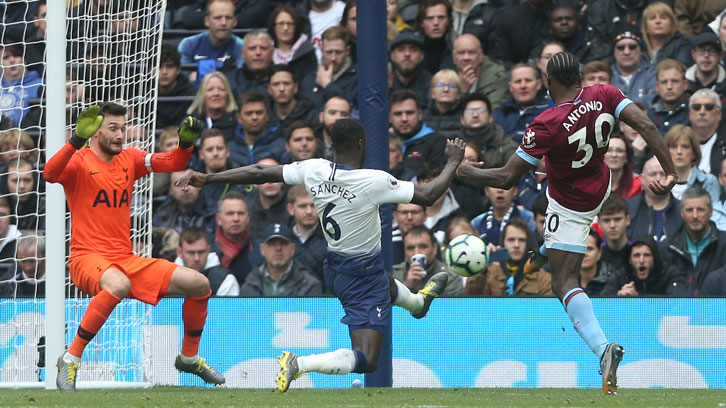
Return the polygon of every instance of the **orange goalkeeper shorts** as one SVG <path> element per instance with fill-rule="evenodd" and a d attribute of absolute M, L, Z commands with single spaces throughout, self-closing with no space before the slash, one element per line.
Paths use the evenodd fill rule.
<path fill-rule="evenodd" d="M 101 291 L 100 282 L 103 273 L 111 267 L 117 268 L 127 276 L 131 283 L 131 288 L 126 297 L 136 299 L 155 306 L 167 293 L 170 280 L 173 272 L 179 266 L 165 259 L 145 258 L 133 254 L 117 256 L 107 256 L 95 254 L 84 254 L 73 256 L 69 259 L 69 270 L 72 281 L 84 293 L 94 296 Z"/>

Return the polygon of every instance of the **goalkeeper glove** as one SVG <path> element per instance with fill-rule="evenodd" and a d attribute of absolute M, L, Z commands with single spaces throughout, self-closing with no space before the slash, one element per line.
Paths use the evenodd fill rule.
<path fill-rule="evenodd" d="M 85 145 L 88 139 L 94 135 L 100 127 L 104 118 L 103 116 L 99 114 L 100 106 L 96 105 L 92 105 L 80 113 L 80 114 L 76 122 L 76 133 L 71 137 L 70 142 L 73 146 L 79 149 Z"/>
<path fill-rule="evenodd" d="M 178 131 L 179 139 L 179 146 L 185 149 L 191 147 L 193 142 L 198 138 L 203 129 L 202 123 L 197 119 L 191 116 L 187 116 L 182 122 Z"/>

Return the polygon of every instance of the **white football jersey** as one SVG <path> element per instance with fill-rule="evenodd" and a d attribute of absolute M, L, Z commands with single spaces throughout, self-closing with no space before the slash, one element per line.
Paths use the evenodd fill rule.
<path fill-rule="evenodd" d="M 385 171 L 370 169 L 352 169 L 324 159 L 310 159 L 283 166 L 283 176 L 285 184 L 303 184 L 313 200 L 330 250 L 338 254 L 352 256 L 379 254 L 381 247 L 381 224 L 378 208 L 379 204 L 392 203 L 408 203 L 413 199 L 414 183 L 406 181 L 400 181 Z"/>

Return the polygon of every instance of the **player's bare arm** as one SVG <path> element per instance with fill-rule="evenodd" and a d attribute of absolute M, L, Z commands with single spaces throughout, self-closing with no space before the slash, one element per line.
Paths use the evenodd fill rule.
<path fill-rule="evenodd" d="M 457 174 L 462 180 L 481 184 L 492 187 L 503 189 L 509 189 L 526 173 L 530 170 L 533 166 L 515 153 L 511 156 L 506 164 L 502 168 L 481 169 L 465 163 L 457 169 Z"/>
<path fill-rule="evenodd" d="M 283 182 L 283 165 L 265 165 L 255 164 L 212 174 L 207 174 L 196 172 L 189 173 L 178 180 L 175 185 L 183 189 L 190 185 L 197 187 L 202 187 L 208 184 L 218 183 L 241 184 L 261 184 L 269 182 Z"/>
<path fill-rule="evenodd" d="M 663 195 L 668 193 L 677 182 L 678 178 L 671 156 L 663 138 L 658 131 L 656 127 L 643 111 L 638 108 L 635 104 L 630 104 L 624 108 L 620 115 L 620 119 L 633 128 L 641 135 L 655 155 L 666 173 L 666 178 L 664 184 L 657 180 L 648 186 L 655 194 Z"/>
<path fill-rule="evenodd" d="M 425 206 L 430 206 L 442 195 L 446 192 L 456 172 L 464 157 L 465 143 L 457 137 L 454 141 L 448 140 L 445 150 L 445 154 L 447 162 L 441 174 L 425 185 L 416 184 L 414 187 L 414 194 L 411 202 Z"/>

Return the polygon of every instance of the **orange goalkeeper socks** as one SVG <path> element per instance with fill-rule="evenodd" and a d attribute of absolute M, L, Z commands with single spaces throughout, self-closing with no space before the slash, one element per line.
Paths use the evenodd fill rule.
<path fill-rule="evenodd" d="M 68 351 L 69 354 L 80 358 L 86 346 L 93 338 L 104 324 L 115 307 L 121 300 L 121 299 L 108 290 L 102 290 L 91 300 L 87 309 L 82 319 L 76 335 Z"/>
<path fill-rule="evenodd" d="M 183 356 L 192 357 L 197 355 L 202 332 L 204 327 L 207 314 L 207 304 L 212 292 L 202 297 L 193 298 L 191 297 L 186 297 L 182 308 L 182 314 L 184 326 L 184 334 L 181 353 Z"/>

